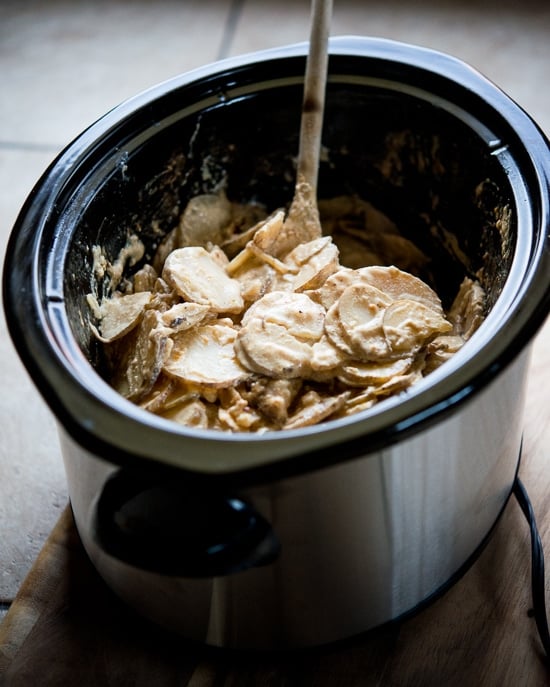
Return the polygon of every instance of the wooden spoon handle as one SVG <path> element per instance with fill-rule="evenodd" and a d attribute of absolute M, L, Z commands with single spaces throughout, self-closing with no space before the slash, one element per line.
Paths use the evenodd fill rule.
<path fill-rule="evenodd" d="M 333 0 L 312 0 L 311 9 L 310 45 L 307 59 L 301 120 L 301 125 L 297 172 L 298 181 L 304 181 L 310 185 L 312 190 L 316 193 L 325 97 L 328 59 L 328 42 L 333 4 Z"/>

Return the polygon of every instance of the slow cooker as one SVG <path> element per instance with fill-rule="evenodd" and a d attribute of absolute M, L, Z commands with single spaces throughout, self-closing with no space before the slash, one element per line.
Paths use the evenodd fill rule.
<path fill-rule="evenodd" d="M 260 649 L 310 646 L 342 639 L 414 612 L 447 588 L 472 562 L 492 531 L 512 492 L 520 459 L 523 409 L 531 340 L 548 313 L 550 291 L 549 194 L 550 151 L 547 140 L 529 116 L 497 87 L 458 59 L 420 47 L 375 38 L 341 37 L 331 40 L 318 196 L 358 195 L 386 214 L 429 258 L 429 279 L 447 307 L 465 274 L 479 277 L 487 295 L 487 314 L 480 328 L 454 357 L 411 388 L 356 415 L 305 428 L 259 434 L 229 433 L 183 427 L 139 408 L 115 392 L 104 375 L 101 347 L 91 334 L 86 295 L 96 287 L 91 246 L 100 245 L 112 261 L 131 234 L 140 236 L 149 261 L 163 237 L 175 226 L 187 199 L 225 184 L 229 198 L 263 203 L 269 210 L 288 205 L 293 194 L 307 44 L 290 46 L 226 60 L 171 79 L 120 105 L 86 130 L 58 156 L 30 193 L 13 229 L 5 261 L 4 296 L 9 331 L 25 366 L 57 419 L 74 517 L 82 542 L 99 573 L 119 596 L 145 616 L 182 636 L 217 646 Z"/>

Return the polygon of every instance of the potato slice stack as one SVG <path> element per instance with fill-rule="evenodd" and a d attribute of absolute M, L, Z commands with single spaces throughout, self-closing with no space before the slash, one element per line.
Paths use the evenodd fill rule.
<path fill-rule="evenodd" d="M 393 265 L 369 265 L 353 269 L 340 264 L 336 234 L 310 240 L 309 232 L 285 231 L 285 213 L 280 210 L 252 225 L 235 231 L 234 217 L 245 215 L 243 207 L 210 195 L 192 199 L 192 210 L 183 213 L 181 225 L 168 238 L 151 264 L 144 265 L 125 286 L 98 303 L 93 294 L 88 297 L 95 323 L 91 329 L 104 347 L 113 369 L 112 384 L 120 393 L 149 411 L 188 426 L 235 432 L 294 429 L 357 413 L 394 394 L 403 391 L 451 357 L 476 330 L 483 318 L 484 293 L 479 284 L 466 278 L 447 316 L 436 293 L 419 278 Z M 209 237 L 202 245 L 186 245 L 198 236 L 188 224 L 192 216 L 200 217 L 201 231 Z M 216 230 L 206 231 L 209 213 Z M 393 233 L 401 250 L 407 241 Z M 372 247 L 366 249 L 372 263 Z"/>

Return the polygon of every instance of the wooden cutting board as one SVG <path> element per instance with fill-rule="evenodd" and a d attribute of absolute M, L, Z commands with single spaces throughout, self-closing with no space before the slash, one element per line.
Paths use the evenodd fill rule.
<path fill-rule="evenodd" d="M 198 687 L 360 687 L 544 687 L 550 684 L 550 674 L 530 611 L 531 605 L 529 530 L 518 505 L 512 497 L 486 548 L 472 567 L 447 593 L 414 617 L 342 643 L 313 650 L 273 654 L 211 650 L 167 635 L 141 620 L 113 596 L 95 572 L 80 543 L 69 508 L 63 513 L 0 627 L 0 686 L 153 687 L 159 686 Z M 550 321 L 536 339 L 530 373 L 523 455 L 520 476 L 527 489 L 535 511 L 541 537 L 550 562 L 550 467 L 547 460 L 550 443 Z"/>

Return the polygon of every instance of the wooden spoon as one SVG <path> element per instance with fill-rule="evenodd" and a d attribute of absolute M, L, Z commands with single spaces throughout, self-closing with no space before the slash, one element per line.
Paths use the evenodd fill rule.
<path fill-rule="evenodd" d="M 328 59 L 328 42 L 333 4 L 333 0 L 311 0 L 311 23 L 309 49 L 306 65 L 302 111 L 296 185 L 293 200 L 284 223 L 283 233 L 286 235 L 279 245 L 285 245 L 285 250 L 290 250 L 296 245 L 319 238 L 322 234 L 317 203 L 317 182 L 321 143 L 326 86 Z"/>
<path fill-rule="evenodd" d="M 328 59 L 328 43 L 333 4 L 332 0 L 312 0 L 309 51 L 306 64 L 306 68 L 302 109 L 300 139 L 297 172 L 297 183 L 305 182 L 310 186 L 312 194 L 316 194 L 326 87 Z"/>

